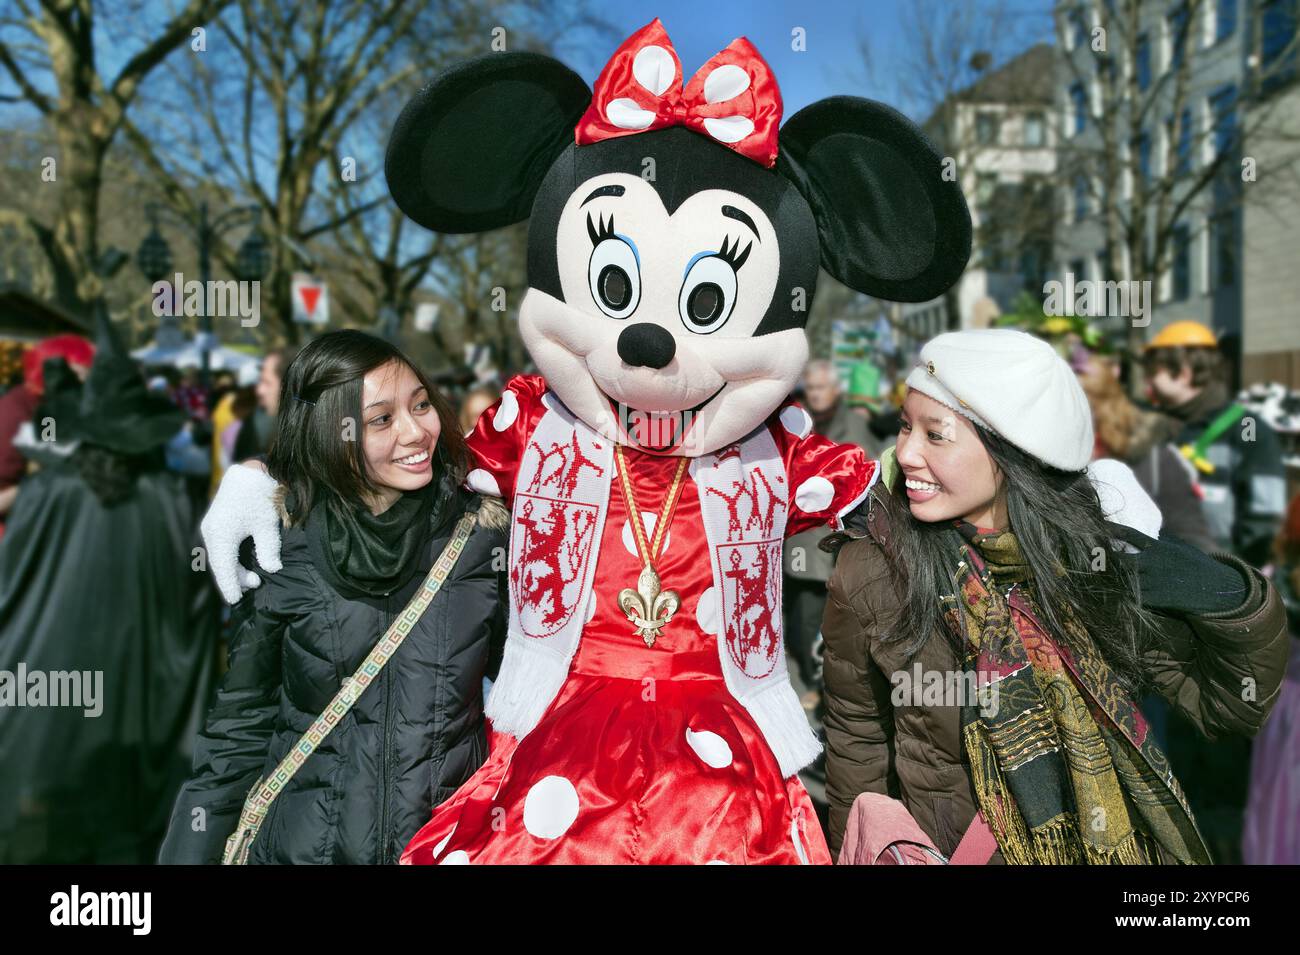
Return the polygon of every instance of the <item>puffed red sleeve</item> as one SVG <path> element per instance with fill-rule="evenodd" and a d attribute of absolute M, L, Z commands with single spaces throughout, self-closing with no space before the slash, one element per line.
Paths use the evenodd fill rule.
<path fill-rule="evenodd" d="M 770 428 L 784 458 L 790 491 L 790 503 L 785 533 L 787 537 L 803 531 L 830 525 L 840 530 L 843 517 L 864 500 L 879 474 L 879 461 L 871 460 L 860 446 L 852 444 L 837 444 L 812 431 L 812 420 L 803 408 L 792 402 L 781 408 Z"/>
<path fill-rule="evenodd" d="M 501 498 L 507 507 L 511 506 L 517 470 L 529 436 L 546 410 L 542 398 L 546 391 L 545 380 L 540 376 L 517 375 L 509 381 L 500 399 L 483 413 L 466 440 L 474 461 L 464 483 L 469 489 L 482 494 Z"/>

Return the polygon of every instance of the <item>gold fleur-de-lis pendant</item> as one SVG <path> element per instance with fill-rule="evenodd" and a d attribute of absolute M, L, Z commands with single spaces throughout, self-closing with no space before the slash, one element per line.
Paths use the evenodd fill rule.
<path fill-rule="evenodd" d="M 659 577 L 651 564 L 646 562 L 638 578 L 636 589 L 626 588 L 618 594 L 618 605 L 637 628 L 636 634 L 643 638 L 648 648 L 652 648 L 663 626 L 668 623 L 680 606 L 679 594 L 671 590 L 662 591 Z"/>

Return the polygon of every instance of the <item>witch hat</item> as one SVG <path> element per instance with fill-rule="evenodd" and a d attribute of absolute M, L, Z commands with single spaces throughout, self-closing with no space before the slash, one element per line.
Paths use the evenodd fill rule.
<path fill-rule="evenodd" d="M 124 349 L 102 301 L 96 303 L 96 354 L 78 402 L 64 404 L 57 417 L 61 438 L 65 436 L 123 454 L 141 454 L 166 444 L 184 425 L 186 418 L 184 413 L 166 398 L 148 390 L 138 365 Z"/>

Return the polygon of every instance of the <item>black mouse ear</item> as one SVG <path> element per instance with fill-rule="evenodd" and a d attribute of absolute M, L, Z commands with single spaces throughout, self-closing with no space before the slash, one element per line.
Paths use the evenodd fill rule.
<path fill-rule="evenodd" d="M 842 96 L 823 99 L 799 111 L 781 127 L 778 171 L 792 181 L 810 204 L 818 226 L 822 267 L 850 288 L 887 300 L 903 302 L 927 301 L 946 291 L 963 272 L 971 251 L 971 219 L 953 169 L 945 170 L 943 158 L 915 124 L 889 106 L 862 98 Z"/>
<path fill-rule="evenodd" d="M 578 75 L 555 59 L 537 53 L 499 53 L 485 55 L 449 69 L 413 97 L 398 117 L 386 154 L 385 173 L 391 195 L 405 214 L 428 229 L 450 233 L 481 232 L 527 219 L 535 194 L 552 163 L 573 140 L 575 126 L 591 100 L 591 91 Z"/>

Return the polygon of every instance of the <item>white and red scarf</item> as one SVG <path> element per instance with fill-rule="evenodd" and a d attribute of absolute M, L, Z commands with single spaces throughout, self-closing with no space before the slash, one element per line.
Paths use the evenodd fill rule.
<path fill-rule="evenodd" d="M 514 476 L 510 567 L 530 569 L 529 573 L 512 575 L 508 637 L 500 673 L 485 708 L 496 729 L 521 739 L 535 728 L 565 682 L 588 615 L 614 470 L 612 443 L 572 415 L 551 393 L 541 399 L 546 408 L 536 426 L 522 436 L 523 449 Z M 787 778 L 815 759 L 821 749 L 788 677 L 782 634 L 781 555 L 790 508 L 790 476 L 772 432 L 766 424 L 735 444 L 692 460 L 688 470 L 697 487 L 719 613 L 718 653 L 727 688 L 752 716 Z M 852 500 L 836 494 L 841 505 L 832 515 L 845 513 L 863 499 L 877 471 L 863 456 Z M 814 503 L 830 507 L 829 481 L 813 477 L 803 497 L 826 497 Z M 511 425 L 519 413 L 515 391 L 508 392 Z M 800 408 L 781 419 L 808 421 Z M 797 489 L 795 507 L 813 511 Z M 503 420 L 499 408 L 486 413 L 484 421 Z M 476 482 L 472 473 L 470 487 L 491 491 Z M 493 426 L 479 424 L 490 435 Z"/>

